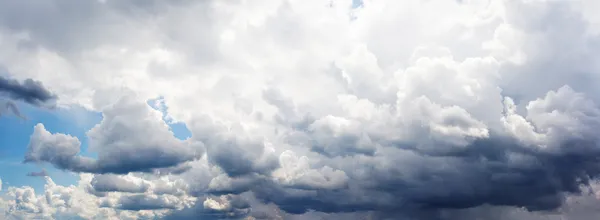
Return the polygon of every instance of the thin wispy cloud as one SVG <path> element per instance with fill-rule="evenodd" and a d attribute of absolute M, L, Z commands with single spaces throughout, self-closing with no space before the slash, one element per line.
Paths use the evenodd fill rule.
<path fill-rule="evenodd" d="M 43 170 L 37 172 L 33 171 L 35 172 L 30 172 L 26 174 L 27 176 L 34 177 L 43 177 L 48 176 L 48 174 L 46 170 L 45 169 L 41 169 Z"/>

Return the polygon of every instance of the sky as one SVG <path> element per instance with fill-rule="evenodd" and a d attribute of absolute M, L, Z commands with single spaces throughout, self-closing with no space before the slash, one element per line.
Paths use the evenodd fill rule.
<path fill-rule="evenodd" d="M 0 219 L 287 219 L 508 220 L 517 219 L 586 220 L 600 217 L 600 137 L 600 25 L 600 1 L 592 0 L 237 0 L 170 1 L 112 0 L 0 0 Z"/>

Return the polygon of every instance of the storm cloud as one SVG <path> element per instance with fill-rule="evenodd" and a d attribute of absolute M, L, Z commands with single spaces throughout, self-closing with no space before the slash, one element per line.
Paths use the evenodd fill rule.
<path fill-rule="evenodd" d="M 31 187 L 11 187 L 3 203 L 8 215 L 25 218 L 42 217 L 117 218 L 213 219 L 234 218 L 263 219 L 430 219 L 434 220 L 517 219 L 591 219 L 599 215 L 600 130 L 600 40 L 600 18 L 596 15 L 600 5 L 591 0 L 557 1 L 495 0 L 449 1 L 366 1 L 337 0 L 333 1 L 266 0 L 257 2 L 212 0 L 159 3 L 152 1 L 100 1 L 77 3 L 86 16 L 71 12 L 73 5 L 51 0 L 49 6 L 0 3 L 0 10 L 7 12 L 34 10 L 28 17 L 13 13 L 1 13 L 13 19 L 2 19 L 0 62 L 21 78 L 38 79 L 51 88 L 66 103 L 102 113 L 102 121 L 87 131 L 85 142 L 70 134 L 53 131 L 42 122 L 34 126 L 24 158 L 25 163 L 46 163 L 63 170 L 79 173 L 81 181 L 75 186 L 57 186 L 46 176 L 47 196 L 37 194 Z M 53 98 L 36 82 L 5 80 L 3 96 L 37 105 Z M 48 19 L 62 22 L 60 31 L 44 28 Z M 175 124 L 185 126 L 190 134 L 182 138 L 181 126 L 176 132 Z"/>

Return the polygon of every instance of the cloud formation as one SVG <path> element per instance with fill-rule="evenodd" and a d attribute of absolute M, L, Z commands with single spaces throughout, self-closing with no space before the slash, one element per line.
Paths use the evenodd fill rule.
<path fill-rule="evenodd" d="M 39 106 L 56 99 L 55 95 L 43 86 L 41 82 L 30 79 L 25 79 L 22 83 L 14 79 L 11 79 L 0 76 L 0 96 L 6 97 L 13 100 L 23 101 L 33 105 Z"/>
<path fill-rule="evenodd" d="M 101 197 L 89 193 L 90 186 L 93 176 L 89 175 L 81 175 L 81 179 L 77 185 L 65 186 L 56 185 L 50 177 L 45 177 L 46 181 L 43 194 L 37 196 L 33 188 L 27 186 L 18 188 L 14 187 L 9 187 L 6 194 L 0 200 L 0 210 L 4 211 L 0 216 L 4 219 L 29 219 L 33 218 L 38 219 L 146 219 L 159 218 L 168 213 L 168 209 L 181 209 L 189 205 L 193 198 L 190 198 L 183 194 L 177 196 L 168 194 L 158 195 L 150 193 L 136 194 L 121 193 L 117 192 L 109 193 Z"/>
<path fill-rule="evenodd" d="M 197 158 L 202 149 L 190 141 L 182 141 L 176 138 L 162 119 L 162 115 L 143 102 L 134 102 L 128 97 L 124 97 L 115 105 L 104 110 L 103 113 L 104 119 L 87 133 L 90 140 L 89 149 L 99 154 L 97 159 L 86 157 L 79 155 L 81 144 L 78 138 L 68 135 L 58 133 L 54 134 L 46 130 L 43 124 L 36 124 L 30 141 L 24 162 L 47 162 L 58 168 L 78 172 L 101 173 L 114 173 L 125 174 L 131 172 L 151 172 L 156 169 L 174 167 L 182 163 Z"/>
<path fill-rule="evenodd" d="M 52 108 L 56 105 L 57 96 L 44 87 L 41 82 L 30 79 L 25 79 L 22 83 L 16 80 L 0 76 L 0 116 L 9 113 L 11 113 L 20 118 L 24 119 L 26 118 L 20 111 L 17 105 L 14 101 L 22 101 L 35 106 L 42 107 L 48 107 Z"/>
<path fill-rule="evenodd" d="M 499 219 L 584 219 L 599 215 L 596 192 L 600 151 L 600 141 L 595 132 L 600 128 L 599 53 L 600 18 L 595 13 L 600 7 L 593 0 L 557 1 L 494 0 L 448 1 L 405 1 L 365 0 L 356 8 L 351 0 L 322 1 L 264 0 L 256 2 L 208 0 L 161 3 L 153 1 L 84 1 L 73 5 L 51 0 L 48 7 L 27 1 L 0 4 L 0 16 L 9 16 L 0 23 L 0 61 L 18 78 L 35 78 L 54 89 L 64 105 L 78 105 L 103 114 L 103 121 L 87 132 L 89 151 L 97 154 L 97 158 L 81 156 L 81 140 L 68 134 L 49 132 L 42 123 L 35 126 L 24 161 L 49 163 L 62 170 L 84 173 L 78 186 L 57 186 L 46 178 L 51 197 L 34 194 L 31 188 L 12 188 L 3 202 L 13 216 L 60 218 L 62 214 L 87 218 L 133 218 L 156 217 L 168 219 L 228 218 L 271 219 Z M 175 122 L 185 124 L 192 136 L 184 140 L 178 139 L 168 126 Z M 83 214 L 62 192 L 72 192 L 89 207 Z M 45 28 L 50 17 L 63 23 L 58 30 Z M 145 102 L 161 96 L 161 105 L 155 110 Z M 72 13 L 74 5 L 85 14 Z"/>
<path fill-rule="evenodd" d="M 11 113 L 21 118 L 25 118 L 21 113 L 19 109 L 15 103 L 11 101 L 3 101 L 5 102 L 0 102 L 0 116 L 5 115 L 3 114 Z"/>
<path fill-rule="evenodd" d="M 100 192 L 123 192 L 138 193 L 142 193 L 148 191 L 149 185 L 141 181 L 137 181 L 127 178 L 116 175 L 106 174 L 104 175 L 97 175 L 92 179 L 91 184 L 95 191 Z"/>

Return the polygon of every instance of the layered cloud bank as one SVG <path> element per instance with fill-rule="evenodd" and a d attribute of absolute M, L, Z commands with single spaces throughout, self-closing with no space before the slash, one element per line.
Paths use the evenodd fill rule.
<path fill-rule="evenodd" d="M 547 1 L 541 0 L 384 1 L 319 0 L 201 1 L 76 1 L 56 0 L 42 4 L 31 1 L 0 1 L 0 62 L 15 79 L 37 79 L 57 94 L 60 106 L 78 105 L 103 114 L 103 121 L 87 132 L 88 150 L 98 157 L 83 157 L 81 139 L 47 130 L 43 124 L 35 125 L 24 161 L 28 163 L 45 163 L 82 175 L 78 186 L 56 186 L 48 176 L 44 194 L 27 187 L 7 189 L 1 202 L 6 218 L 30 218 L 36 216 L 51 219 L 79 218 L 90 219 L 219 219 L 230 218 L 265 219 L 556 219 L 591 219 L 599 214 L 595 191 L 600 170 L 600 140 L 596 134 L 600 127 L 600 65 L 600 16 L 596 15 L 600 5 L 594 0 Z M 169 129 L 169 123 L 183 122 L 193 135 L 183 141 Z M 159 98 L 153 107 L 146 101 Z"/>

